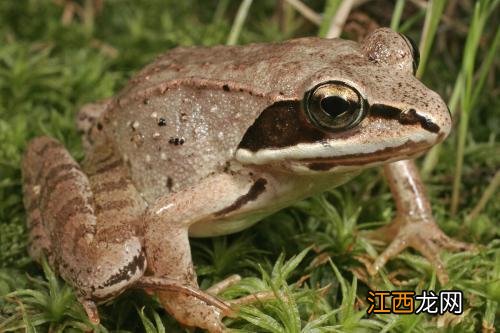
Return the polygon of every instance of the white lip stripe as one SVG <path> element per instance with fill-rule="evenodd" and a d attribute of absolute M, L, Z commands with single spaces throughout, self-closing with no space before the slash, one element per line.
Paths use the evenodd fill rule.
<path fill-rule="evenodd" d="M 323 158 L 330 158 L 360 154 L 367 155 L 374 153 L 387 148 L 392 148 L 399 147 L 410 141 L 417 143 L 421 143 L 425 142 L 432 144 L 436 142 L 437 134 L 425 132 L 418 132 L 406 137 L 397 137 L 387 138 L 379 142 L 357 143 L 351 142 L 344 140 L 316 143 L 301 143 L 291 147 L 262 149 L 255 152 L 241 148 L 236 151 L 236 159 L 240 162 L 246 164 L 255 164 L 260 165 L 283 160 L 293 160 Z"/>
<path fill-rule="evenodd" d="M 289 168 L 298 174 L 307 174 L 305 175 L 324 173 L 325 171 L 330 172 L 335 172 L 339 173 L 344 172 L 350 172 L 359 171 L 363 169 L 381 165 L 382 164 L 394 162 L 402 159 L 406 159 L 413 158 L 413 155 L 406 155 L 398 157 L 394 157 L 373 162 L 368 162 L 362 166 L 358 165 L 339 165 L 333 166 L 326 170 L 312 170 L 306 165 L 299 163 L 291 163 Z"/>

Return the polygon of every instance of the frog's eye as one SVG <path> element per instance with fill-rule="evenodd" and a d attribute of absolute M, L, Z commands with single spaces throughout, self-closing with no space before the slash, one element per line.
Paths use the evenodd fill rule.
<path fill-rule="evenodd" d="M 420 56 L 419 48 L 418 47 L 413 39 L 403 34 L 400 34 L 403 38 L 407 44 L 410 50 L 412 55 L 412 59 L 413 73 L 415 75 L 419 66 Z"/>
<path fill-rule="evenodd" d="M 311 91 L 306 98 L 305 108 L 306 112 L 312 123 L 324 129 L 332 131 L 344 130 L 357 125 L 362 118 L 364 113 L 364 104 L 358 91 L 351 87 L 341 82 L 328 82 L 318 86 Z"/>

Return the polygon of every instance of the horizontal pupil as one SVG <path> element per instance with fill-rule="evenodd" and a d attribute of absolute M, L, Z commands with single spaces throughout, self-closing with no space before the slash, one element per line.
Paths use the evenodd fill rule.
<path fill-rule="evenodd" d="M 350 106 L 349 102 L 343 98 L 338 96 L 329 96 L 331 97 L 326 97 L 321 100 L 320 103 L 322 110 L 332 117 L 335 118 L 339 116 L 345 112 L 349 110 Z"/>

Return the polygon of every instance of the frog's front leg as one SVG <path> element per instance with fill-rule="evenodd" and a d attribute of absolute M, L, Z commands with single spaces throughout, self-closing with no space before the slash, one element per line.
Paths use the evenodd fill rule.
<path fill-rule="evenodd" d="M 146 230 L 144 240 L 145 250 L 148 263 L 148 270 L 152 272 L 155 277 L 173 279 L 192 288 L 198 288 L 196 274 L 193 267 L 187 229 L 193 224 L 202 221 L 210 222 L 218 219 L 231 211 L 231 207 L 241 207 L 244 203 L 245 196 L 252 192 L 252 188 L 256 182 L 249 176 L 222 173 L 210 176 L 196 185 L 171 195 L 159 199 L 153 206 L 148 209 L 148 216 L 145 220 Z M 224 309 L 198 297 L 182 292 L 157 290 L 162 305 L 180 322 L 186 325 L 199 327 L 207 329 L 211 332 L 220 332 L 224 329 L 220 318 L 229 314 Z"/>
<path fill-rule="evenodd" d="M 96 309 L 93 302 L 109 298 L 118 294 L 139 279 L 143 274 L 146 264 L 141 244 L 133 224 L 126 217 L 133 218 L 132 211 L 141 212 L 145 210 L 134 197 L 124 198 L 129 195 L 130 188 L 125 185 L 117 189 L 110 195 L 111 185 L 120 177 L 121 161 L 116 159 L 111 154 L 109 158 L 100 158 L 100 163 L 96 163 L 95 167 L 99 172 L 89 178 L 100 177 L 109 181 L 98 186 L 93 184 L 63 146 L 55 140 L 47 137 L 39 137 L 29 143 L 22 164 L 24 200 L 28 216 L 28 227 L 30 231 L 30 254 L 38 262 L 44 254 L 48 256 L 50 263 L 66 281 L 76 289 L 90 318 L 98 320 Z"/>
<path fill-rule="evenodd" d="M 397 213 L 392 223 L 372 232 L 373 237 L 391 242 L 386 250 L 378 257 L 369 269 L 371 274 L 375 274 L 390 259 L 408 247 L 412 247 L 424 255 L 436 269 L 437 276 L 441 284 L 445 284 L 448 280 L 447 272 L 440 258 L 439 253 L 442 248 L 456 251 L 470 249 L 470 245 L 452 239 L 443 233 L 434 220 L 431 207 L 428 199 L 417 168 L 413 161 L 399 161 L 385 166 L 384 170 L 391 189 L 392 194 L 396 204 Z"/>

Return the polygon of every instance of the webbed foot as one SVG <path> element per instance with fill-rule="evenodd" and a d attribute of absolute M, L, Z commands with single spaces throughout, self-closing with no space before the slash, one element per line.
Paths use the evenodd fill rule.
<path fill-rule="evenodd" d="M 392 240 L 387 248 L 377 257 L 373 263 L 367 267 L 370 274 L 374 275 L 391 259 L 407 248 L 411 247 L 421 253 L 431 264 L 435 269 L 438 280 L 443 285 L 448 282 L 448 273 L 439 255 L 442 249 L 453 251 L 462 251 L 472 249 L 472 246 L 466 243 L 455 240 L 447 236 L 437 225 L 433 220 L 424 222 L 420 221 L 414 221 L 410 218 L 406 218 L 404 223 L 402 218 L 396 218 L 390 225 L 382 227 L 370 233 L 370 237 L 376 239 L 380 239 L 385 241 Z"/>
<path fill-rule="evenodd" d="M 432 210 L 416 165 L 410 159 L 389 164 L 384 167 L 385 175 L 387 179 L 396 204 L 397 214 L 392 223 L 370 233 L 372 238 L 391 242 L 384 252 L 377 257 L 372 265 L 368 265 L 368 270 L 371 275 L 376 274 L 387 262 L 391 258 L 395 256 L 405 249 L 411 247 L 418 251 L 427 258 L 435 269 L 439 282 L 443 285 L 448 282 L 448 275 L 444 265 L 439 255 L 441 249 L 456 251 L 469 250 L 473 248 L 471 245 L 451 239 L 438 227 L 432 214 Z"/>

